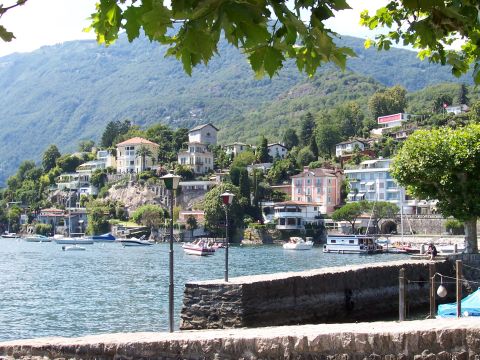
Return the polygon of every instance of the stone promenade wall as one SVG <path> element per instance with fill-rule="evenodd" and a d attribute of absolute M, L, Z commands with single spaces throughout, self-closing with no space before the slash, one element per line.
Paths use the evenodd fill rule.
<path fill-rule="evenodd" d="M 466 360 L 480 358 L 480 318 L 464 318 L 462 319 L 451 319 L 398 322 L 383 322 L 348 324 L 331 324 L 242 329 L 196 331 L 188 331 L 172 333 L 134 333 L 101 335 L 70 339 L 64 338 L 48 338 L 0 343 L 0 358 L 6 360 L 20 359 L 29 360 L 63 359 L 112 360 L 161 359 L 165 360 L 182 359 L 231 360 L 235 359 L 252 360 L 256 359 L 335 360 L 445 360 L 449 359 Z"/>
<path fill-rule="evenodd" d="M 398 317 L 398 279 L 400 267 L 405 269 L 407 279 L 413 282 L 408 284 L 408 306 L 410 310 L 421 307 L 428 307 L 429 300 L 428 269 L 428 261 L 401 261 L 332 268 L 293 273 L 288 273 L 232 278 L 228 284 L 221 280 L 186 283 L 182 308 L 180 329 L 201 329 L 268 326 L 333 322 L 350 322 L 377 319 L 382 316 Z M 453 268 L 449 262 L 436 262 L 437 271 L 447 275 L 453 275 Z"/>

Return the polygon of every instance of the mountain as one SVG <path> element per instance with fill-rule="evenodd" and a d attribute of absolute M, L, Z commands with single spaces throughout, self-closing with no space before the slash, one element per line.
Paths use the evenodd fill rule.
<path fill-rule="evenodd" d="M 310 79 L 299 73 L 293 63 L 288 63 L 277 77 L 256 80 L 243 55 L 237 50 L 224 43 L 219 44 L 219 56 L 215 57 L 208 66 L 195 69 L 192 78 L 185 75 L 179 62 L 171 58 L 164 58 L 165 48 L 142 38 L 130 44 L 124 37 L 109 48 L 99 46 L 93 41 L 75 41 L 39 49 L 31 53 L 10 55 L 0 58 L 0 140 L 3 150 L 0 154 L 0 185 L 25 158 L 39 160 L 44 150 L 52 143 L 57 144 L 62 152 L 73 151 L 81 139 L 99 139 L 108 121 L 129 119 L 142 126 L 160 122 L 176 127 L 190 127 L 203 122 L 213 122 L 221 128 L 220 140 L 245 139 L 259 135 L 256 125 L 262 120 L 262 128 L 272 140 L 277 140 L 285 126 L 295 124 L 300 114 L 312 107 L 317 111 L 344 99 L 365 100 L 377 89 L 399 83 L 412 91 L 433 84 L 448 81 L 460 81 L 450 75 L 448 69 L 420 62 L 416 58 L 416 54 L 408 50 L 392 49 L 388 52 L 378 52 L 374 49 L 363 49 L 363 40 L 345 37 L 340 42 L 355 49 L 359 57 L 349 60 L 347 72 L 343 73 L 330 65 L 319 69 L 318 75 Z"/>

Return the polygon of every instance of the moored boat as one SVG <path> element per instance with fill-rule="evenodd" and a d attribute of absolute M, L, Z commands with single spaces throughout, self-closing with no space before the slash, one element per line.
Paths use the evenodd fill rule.
<path fill-rule="evenodd" d="M 27 242 L 41 242 L 39 243 L 47 242 L 51 242 L 52 240 L 52 238 L 43 235 L 35 234 L 34 235 L 28 236 L 23 239 Z"/>
<path fill-rule="evenodd" d="M 290 237 L 289 242 L 283 244 L 283 248 L 287 250 L 308 250 L 312 249 L 314 245 L 312 241 L 307 241 L 300 237 Z"/>
<path fill-rule="evenodd" d="M 327 243 L 324 245 L 323 252 L 328 253 L 351 254 L 371 254 L 376 253 L 381 251 L 372 236 L 364 235 L 327 235 Z"/>
<path fill-rule="evenodd" d="M 122 244 L 122 246 L 126 247 L 137 246 L 149 246 L 155 244 L 152 242 L 147 240 L 135 238 L 129 238 L 127 239 L 116 239 L 115 242 L 118 242 Z"/>
<path fill-rule="evenodd" d="M 209 246 L 207 242 L 203 241 L 199 240 L 201 241 L 195 241 L 191 243 L 185 243 L 181 246 L 186 254 L 202 256 L 213 255 L 215 252 L 215 248 L 211 246 Z"/>
<path fill-rule="evenodd" d="M 94 243 L 92 239 L 79 237 L 78 238 L 74 237 L 55 237 L 54 240 L 56 244 L 67 245 L 90 245 Z"/>
<path fill-rule="evenodd" d="M 20 235 L 6 231 L 7 232 L 2 233 L 1 236 L 3 238 L 20 238 Z"/>

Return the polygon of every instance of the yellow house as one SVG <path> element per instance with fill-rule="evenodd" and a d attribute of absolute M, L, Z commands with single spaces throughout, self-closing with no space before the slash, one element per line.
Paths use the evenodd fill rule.
<path fill-rule="evenodd" d="M 146 139 L 139 137 L 134 137 L 118 144 L 117 145 L 117 173 L 136 173 L 156 167 L 157 163 L 159 149 L 159 145 Z"/>

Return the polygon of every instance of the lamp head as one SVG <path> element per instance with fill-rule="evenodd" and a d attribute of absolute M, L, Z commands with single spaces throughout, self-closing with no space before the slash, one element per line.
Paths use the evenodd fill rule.
<path fill-rule="evenodd" d="M 224 205 L 230 205 L 232 202 L 235 195 L 227 190 L 226 192 L 221 194 L 220 196 Z"/>
<path fill-rule="evenodd" d="M 440 285 L 437 290 L 437 295 L 442 298 L 446 296 L 447 294 L 447 289 L 442 285 Z"/>
<path fill-rule="evenodd" d="M 176 190 L 178 187 L 181 177 L 181 176 L 176 175 L 172 174 L 168 174 L 159 178 L 162 180 L 163 180 L 164 186 L 169 190 Z"/>

